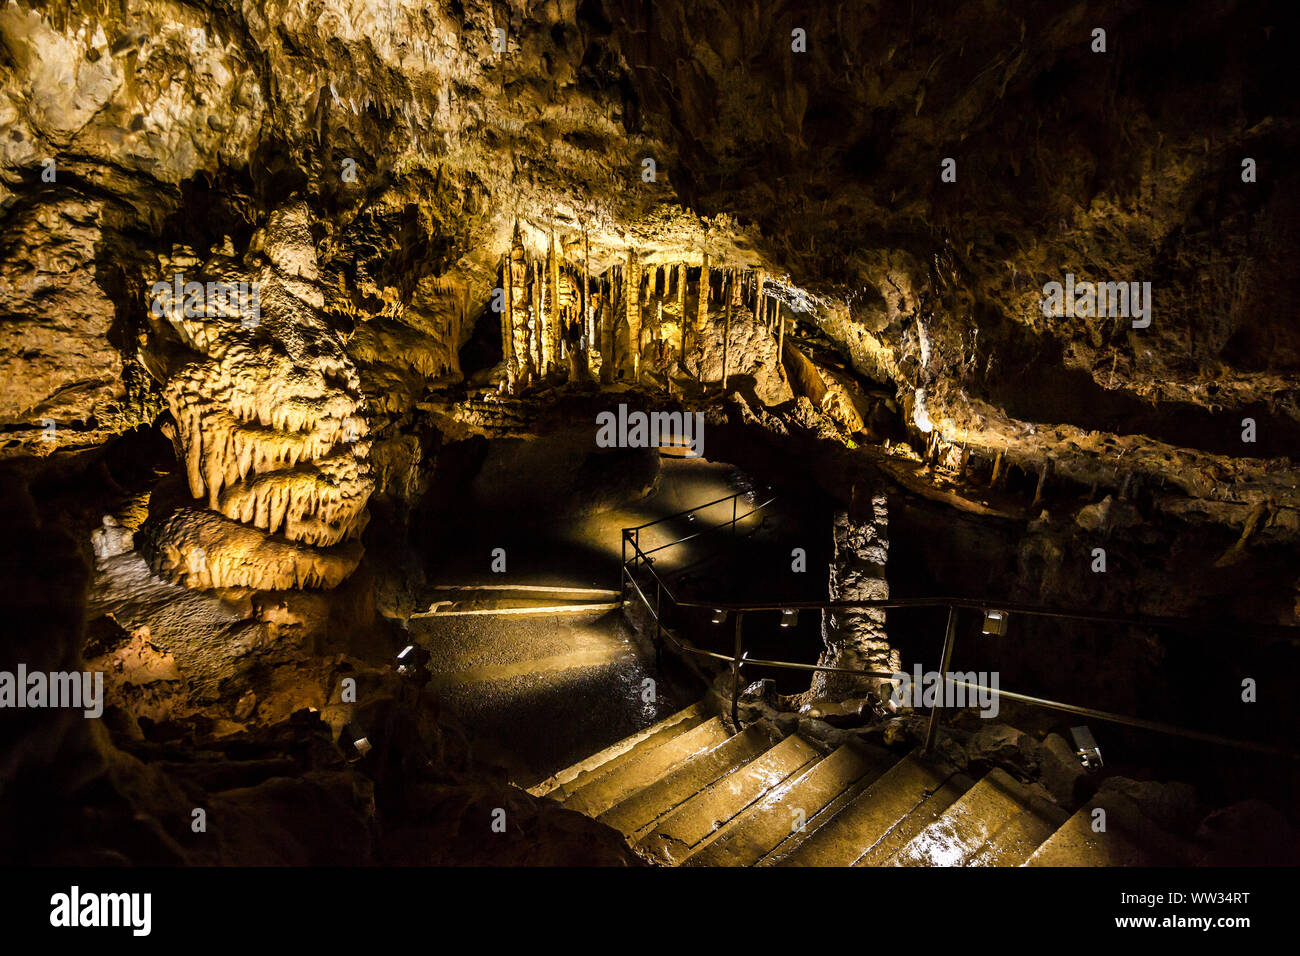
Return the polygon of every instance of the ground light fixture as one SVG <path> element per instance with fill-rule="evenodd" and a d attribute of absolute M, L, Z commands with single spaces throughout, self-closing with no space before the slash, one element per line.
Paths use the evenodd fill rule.
<path fill-rule="evenodd" d="M 1005 611 L 999 610 L 985 609 L 982 627 L 982 634 L 990 636 L 1001 636 L 1005 634 L 1008 615 Z"/>
<path fill-rule="evenodd" d="M 1084 725 L 1070 728 L 1071 739 L 1074 745 L 1076 754 L 1085 768 L 1093 770 L 1103 766 L 1103 761 L 1099 746 L 1089 727 Z"/>
<path fill-rule="evenodd" d="M 724 609 L 714 609 L 711 618 L 711 624 L 719 625 L 725 622 L 727 613 Z"/>
<path fill-rule="evenodd" d="M 793 608 L 784 608 L 781 612 L 780 626 L 784 628 L 796 626 L 798 619 L 798 610 Z"/>

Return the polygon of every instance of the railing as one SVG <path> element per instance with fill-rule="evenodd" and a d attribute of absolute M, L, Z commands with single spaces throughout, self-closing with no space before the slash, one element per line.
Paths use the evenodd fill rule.
<path fill-rule="evenodd" d="M 738 522 L 770 505 L 776 498 L 770 498 L 741 516 L 736 513 L 740 496 L 753 496 L 753 492 L 741 492 L 622 531 L 621 603 L 627 605 L 629 584 L 654 619 L 656 656 L 666 646 L 684 656 L 714 660 L 728 665 L 731 671 L 731 719 L 739 727 L 740 670 L 745 666 L 895 679 L 897 672 L 749 658 L 744 648 L 744 616 L 747 612 L 816 610 L 820 611 L 919 608 L 946 608 L 948 613 L 939 671 L 945 686 L 960 687 L 1029 705 L 1206 743 L 1297 759 L 1296 751 L 1090 707 L 1077 705 L 954 679 L 948 675 L 957 633 L 958 613 L 963 610 L 978 611 L 1146 627 L 1186 626 L 1196 623 L 1181 618 L 1145 616 L 1083 611 L 953 597 L 906 598 L 862 601 L 812 601 L 739 603 L 679 600 L 654 565 L 653 554 L 729 527 L 734 538 Z M 729 655 L 700 648 L 675 634 L 663 620 L 665 596 L 672 607 L 710 610 L 734 621 L 733 653 Z M 728 500 L 732 502 L 732 519 L 644 551 L 639 543 L 641 530 L 699 512 Z M 938 703 L 931 709 L 924 750 L 932 750 L 941 722 L 942 705 Z M 644 568 L 656 586 L 653 604 L 635 574 Z M 1300 628 L 1274 624 L 1266 629 L 1300 633 Z"/>

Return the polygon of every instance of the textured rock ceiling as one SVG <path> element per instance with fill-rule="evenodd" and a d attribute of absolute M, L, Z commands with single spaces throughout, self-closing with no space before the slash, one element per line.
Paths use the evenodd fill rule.
<path fill-rule="evenodd" d="M 366 445 L 336 451 L 332 437 L 288 461 L 274 458 L 298 432 L 409 411 L 429 390 L 461 381 L 460 354 L 488 300 L 516 224 L 528 256 L 544 257 L 553 232 L 568 256 L 586 233 L 593 275 L 606 275 L 635 251 L 640 267 L 680 264 L 767 270 L 818 297 L 812 320 L 860 373 L 894 390 L 908 421 L 961 448 L 1113 488 L 1131 476 L 1165 489 L 1164 508 L 1240 525 L 1262 508 L 1271 534 L 1294 536 L 1300 330 L 1291 301 L 1300 217 L 1293 33 L 1278 28 L 1284 4 L 1197 2 L 1156 18 L 1137 3 L 893 3 L 545 2 L 280 2 L 239 4 L 116 2 L 7 3 L 0 11 L 0 362 L 7 455 L 93 444 L 170 409 L 193 492 L 229 518 L 326 547 L 356 533 L 369 483 Z M 264 330 L 276 358 L 205 359 L 240 354 L 237 341 L 209 341 L 149 312 L 149 289 L 179 261 L 245 276 L 278 274 L 287 293 L 267 314 L 302 316 Z M 1151 327 L 1116 318 L 1045 318 L 1041 288 L 1069 273 L 1091 280 L 1152 283 Z M 277 382 L 246 408 L 236 407 L 241 373 Z M 301 261 L 285 266 L 273 253 L 293 240 Z M 225 414 L 218 444 L 194 439 Z M 1257 443 L 1241 442 L 1242 418 L 1257 420 Z M 1093 28 L 1107 30 L 1108 52 L 1091 51 Z M 791 51 L 792 29 L 806 30 L 808 52 Z M 1257 161 L 1257 182 L 1241 181 L 1244 157 Z M 941 181 L 943 158 L 956 159 L 956 182 Z M 239 444 L 235 432 L 278 428 Z"/>

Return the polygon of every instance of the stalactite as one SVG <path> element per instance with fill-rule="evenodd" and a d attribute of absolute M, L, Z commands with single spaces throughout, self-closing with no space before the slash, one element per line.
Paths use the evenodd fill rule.
<path fill-rule="evenodd" d="M 1034 497 L 1031 504 L 1031 508 L 1037 508 L 1042 502 L 1046 484 L 1051 468 L 1051 462 L 1045 460 L 1040 467 L 1040 471 Z"/>

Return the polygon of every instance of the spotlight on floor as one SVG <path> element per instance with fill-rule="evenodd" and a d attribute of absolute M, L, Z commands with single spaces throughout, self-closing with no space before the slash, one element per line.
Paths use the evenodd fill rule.
<path fill-rule="evenodd" d="M 724 623 L 726 619 L 727 613 L 725 610 L 719 609 L 714 609 L 711 619 L 711 623 L 718 625 Z"/>
<path fill-rule="evenodd" d="M 414 650 L 414 645 L 407 645 L 397 656 L 397 661 L 406 661 L 413 652 Z"/>
<path fill-rule="evenodd" d="M 1088 727 L 1085 725 L 1071 728 L 1070 733 L 1077 755 L 1085 768 L 1091 770 L 1104 766 L 1098 743 Z"/>
<path fill-rule="evenodd" d="M 786 608 L 781 610 L 780 626 L 784 628 L 796 626 L 798 619 L 798 609 Z"/>
<path fill-rule="evenodd" d="M 992 636 L 1001 636 L 1005 634 L 1008 615 L 1006 611 L 985 609 L 982 629 L 982 634 Z"/>

